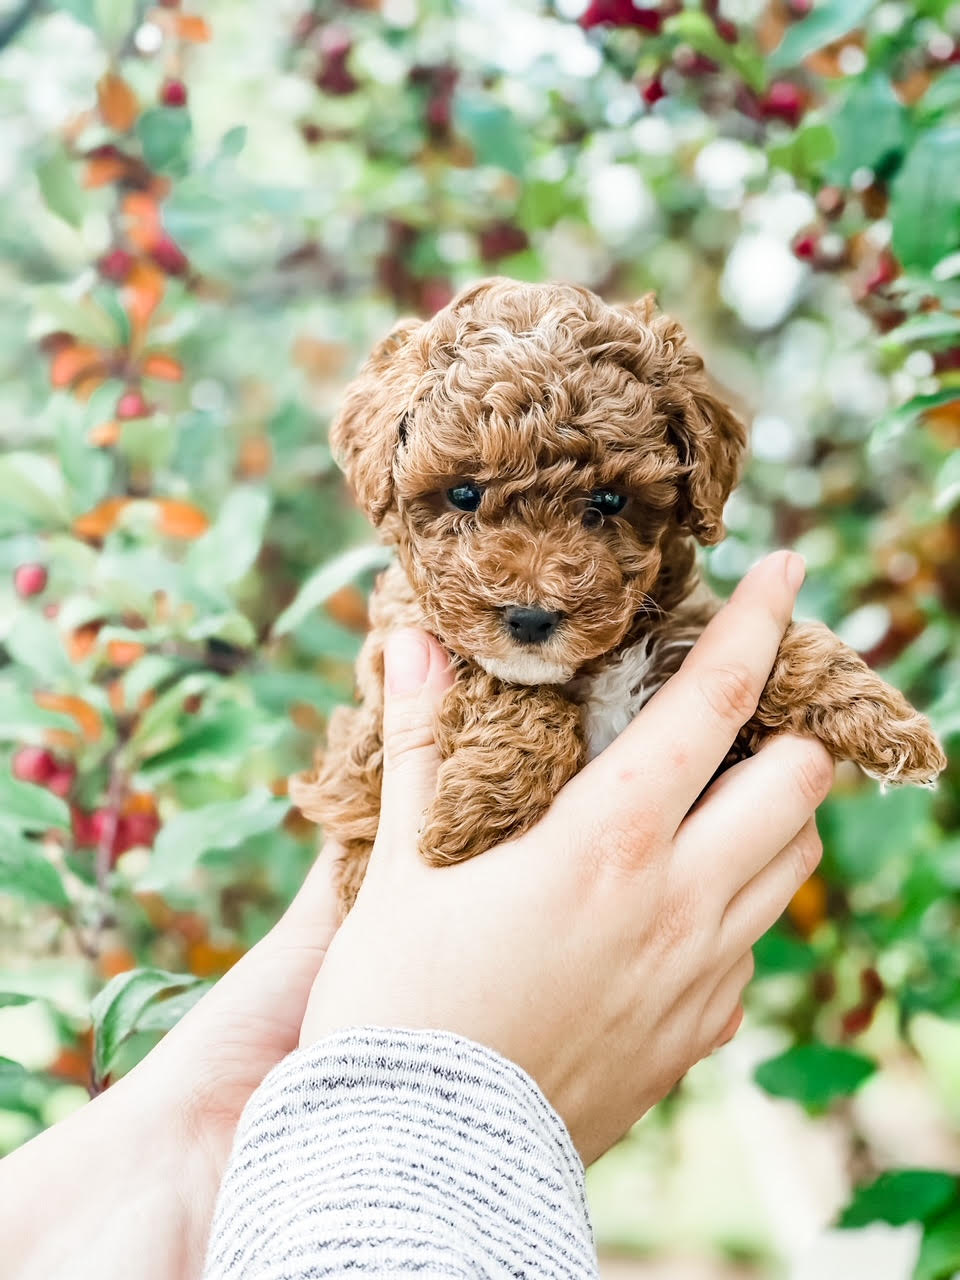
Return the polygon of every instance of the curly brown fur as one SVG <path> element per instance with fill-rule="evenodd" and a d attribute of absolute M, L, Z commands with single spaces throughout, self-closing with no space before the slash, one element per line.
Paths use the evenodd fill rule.
<path fill-rule="evenodd" d="M 381 768 L 382 648 L 388 629 L 411 622 L 433 631 L 457 659 L 457 680 L 439 713 L 440 786 L 421 833 L 421 852 L 436 864 L 469 857 L 530 826 L 586 758 L 604 747 L 677 667 L 719 604 L 698 579 L 694 547 L 723 537 L 722 509 L 737 479 L 746 441 L 743 425 L 712 389 L 679 324 L 658 312 L 649 296 L 630 306 L 612 306 L 581 287 L 492 279 L 466 289 L 429 321 L 403 320 L 375 350 L 347 392 L 330 438 L 359 501 L 399 557 L 379 582 L 371 607 L 372 627 L 357 667 L 361 708 L 339 711 L 331 722 L 328 747 L 315 772 L 295 780 L 290 791 L 302 811 L 345 845 L 340 892 L 348 908 L 361 880 L 377 825 Z M 767 733 L 786 729 L 817 735 L 834 754 L 889 782 L 931 782 L 946 764 L 928 722 L 824 627 L 793 625 L 746 736 L 754 746 Z M 542 642 L 521 644 L 504 619 L 511 605 L 555 614 L 556 626 Z M 448 491 L 470 483 L 482 493 L 476 511 L 457 510 Z M 621 513 L 602 514 L 591 497 L 603 490 L 628 499 Z"/>

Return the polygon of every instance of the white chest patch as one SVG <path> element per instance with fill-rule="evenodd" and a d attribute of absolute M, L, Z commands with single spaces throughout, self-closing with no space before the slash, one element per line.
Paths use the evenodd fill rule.
<path fill-rule="evenodd" d="M 569 687 L 570 691 L 582 705 L 582 717 L 587 746 L 587 759 L 591 760 L 601 753 L 630 723 L 640 710 L 665 682 L 664 669 L 671 669 L 665 661 L 667 651 L 682 649 L 684 654 L 691 648 L 694 640 L 661 635 L 643 637 L 634 645 L 618 654 L 606 667 L 593 676 L 577 678 Z"/>

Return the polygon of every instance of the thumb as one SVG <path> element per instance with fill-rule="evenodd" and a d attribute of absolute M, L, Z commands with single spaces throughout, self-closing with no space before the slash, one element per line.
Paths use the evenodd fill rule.
<path fill-rule="evenodd" d="M 435 741 L 435 719 L 442 697 L 454 680 L 447 654 L 432 636 L 411 627 L 391 632 L 387 639 L 384 655 L 384 707 L 383 722 L 384 760 L 378 845 L 387 844 L 390 848 L 415 846 L 423 815 L 435 792 L 440 756 Z"/>

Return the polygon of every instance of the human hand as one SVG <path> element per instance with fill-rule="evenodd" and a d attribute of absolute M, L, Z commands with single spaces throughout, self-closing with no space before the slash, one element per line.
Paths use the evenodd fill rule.
<path fill-rule="evenodd" d="M 385 761 L 380 827 L 366 878 L 354 908 L 331 944 L 311 993 L 300 1039 L 304 1045 L 349 1024 L 449 1029 L 496 1049 L 531 1074 L 565 1121 L 585 1163 L 602 1153 L 692 1065 L 737 1030 L 742 990 L 752 974 L 752 944 L 772 925 L 819 860 L 821 850 L 812 815 L 833 781 L 833 762 L 820 743 L 786 736 L 771 740 L 755 757 L 731 768 L 699 798 L 759 701 L 804 574 L 800 557 L 777 552 L 750 572 L 673 677 L 614 744 L 567 785 L 537 827 L 471 861 L 442 869 L 427 867 L 416 853 L 417 831 L 434 787 L 439 758 L 431 737 L 436 706 L 452 679 L 441 647 L 419 632 L 397 632 L 386 654 Z"/>
<path fill-rule="evenodd" d="M 134 1070 L 85 1107 L 0 1162 L 0 1199 L 5 1207 L 4 1271 L 22 1280 L 122 1280 L 134 1273 L 142 1280 L 187 1280 L 200 1274 L 216 1197 L 242 1107 L 264 1077 L 296 1045 L 309 991 L 340 917 L 330 870 L 337 851 L 326 847 L 284 917 L 216 985 Z"/>

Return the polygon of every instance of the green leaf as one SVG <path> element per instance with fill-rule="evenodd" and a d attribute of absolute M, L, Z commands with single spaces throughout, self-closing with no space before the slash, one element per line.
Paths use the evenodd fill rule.
<path fill-rule="evenodd" d="M 256 746 L 261 745 L 264 727 L 274 732 L 281 726 L 266 720 L 256 707 L 227 703 L 217 709 L 213 715 L 204 719 L 190 718 L 186 731 L 175 745 L 142 762 L 141 772 L 155 781 L 161 777 L 170 777 L 182 772 L 225 772 L 234 767 L 238 759 L 246 757 Z"/>
<path fill-rule="evenodd" d="M 869 1184 L 857 1188 L 851 1201 L 841 1214 L 838 1224 L 841 1228 L 860 1228 L 878 1220 L 893 1226 L 900 1226 L 912 1221 L 927 1221 L 946 1207 L 957 1192 L 958 1182 L 956 1176 L 944 1172 L 910 1169 L 885 1172 Z"/>
<path fill-rule="evenodd" d="M 926 1225 L 914 1274 L 914 1280 L 953 1280 L 960 1268 L 960 1207 Z"/>
<path fill-rule="evenodd" d="M 897 439 L 919 417 L 928 410 L 960 400 L 960 385 L 944 387 L 935 392 L 917 395 L 902 405 L 884 415 L 872 430 L 868 448 L 869 453 L 873 454 L 881 450 Z"/>
<path fill-rule="evenodd" d="M 95 346 L 112 347 L 118 344 L 120 336 L 114 319 L 87 297 L 78 299 L 66 296 L 61 289 L 45 286 L 33 291 L 32 296 L 35 322 L 39 332 L 66 330 L 78 340 Z M 73 398 L 64 393 L 58 393 L 50 401 L 51 408 L 70 407 L 75 414 L 80 407 Z M 121 385 L 113 381 L 110 386 L 117 388 Z M 98 388 L 95 396 L 102 394 L 102 388 Z"/>
<path fill-rule="evenodd" d="M 862 25 L 876 5 L 877 0 L 822 0 L 807 17 L 790 25 L 780 43 L 767 60 L 769 70 L 780 71 L 798 66 L 808 56 Z"/>
<path fill-rule="evenodd" d="M 179 813 L 165 825 L 157 839 L 150 867 L 138 887 L 154 889 L 167 886 L 188 876 L 199 860 L 207 853 L 231 849 L 241 844 L 250 837 L 276 828 L 289 808 L 289 801 L 274 796 L 264 787 L 255 789 L 241 799 L 212 804 Z"/>
<path fill-rule="evenodd" d="M 22 1006 L 33 1002 L 37 997 L 25 993 L 15 992 L 4 992 L 0 991 L 0 1008 Z"/>
<path fill-rule="evenodd" d="M 889 215 L 893 225 L 893 250 L 907 269 L 930 270 L 945 256 L 960 247 L 960 165 L 956 162 L 960 151 L 960 125 L 944 125 L 919 135 L 892 184 Z"/>
<path fill-rule="evenodd" d="M 867 1078 L 875 1072 L 877 1066 L 869 1059 L 852 1051 L 815 1042 L 793 1047 L 784 1053 L 759 1065 L 755 1072 L 755 1079 L 760 1086 L 774 1096 L 790 1098 L 809 1108 L 821 1109 L 836 1099 L 853 1094 Z"/>
<path fill-rule="evenodd" d="M 16 778 L 6 770 L 0 770 L 0 821 L 11 823 L 23 831 L 42 831 L 50 829 L 67 829 L 70 824 L 69 808 L 65 800 L 42 787 Z"/>
<path fill-rule="evenodd" d="M 0 893 L 8 893 L 30 901 L 62 908 L 69 905 L 69 900 L 58 872 L 43 852 L 40 845 L 17 834 L 9 828 L 0 825 Z"/>
<path fill-rule="evenodd" d="M 934 482 L 934 504 L 936 509 L 940 511 L 949 511 L 960 499 L 960 449 L 953 452 L 946 460 L 938 472 Z"/>
<path fill-rule="evenodd" d="M 960 316 L 941 311 L 936 311 L 913 316 L 886 334 L 883 340 L 885 345 L 908 345 L 916 342 L 931 343 L 941 339 L 960 339 Z"/>
<path fill-rule="evenodd" d="M 28 609 L 24 609 L 19 612 L 4 642 L 12 658 L 28 670 L 34 672 L 43 683 L 58 683 L 72 685 L 75 674 L 73 666 L 65 649 L 58 629 L 49 619 Z"/>
<path fill-rule="evenodd" d="M 270 496 L 262 490 L 249 487 L 241 487 L 231 491 L 221 506 L 217 519 L 204 535 L 192 546 L 187 559 L 187 572 L 204 587 L 211 588 L 233 584 L 244 576 L 254 564 L 259 553 L 270 509 Z"/>
<path fill-rule="evenodd" d="M 188 111 L 182 108 L 153 107 L 144 112 L 137 121 L 136 131 L 142 143 L 145 161 L 153 168 L 165 170 L 182 168 L 192 131 L 191 119 Z"/>
<path fill-rule="evenodd" d="M 220 142 L 219 153 L 220 158 L 233 158 L 239 155 L 246 145 L 248 131 L 245 125 L 237 125 L 228 130 L 223 136 Z"/>
<path fill-rule="evenodd" d="M 117 51 L 131 34 L 138 15 L 138 0 L 94 0 L 94 22 L 108 47 Z"/>
<path fill-rule="evenodd" d="M 36 174 L 43 200 L 51 212 L 74 227 L 80 227 L 83 221 L 84 209 L 83 194 L 76 177 L 72 161 L 62 144 L 37 163 Z"/>
<path fill-rule="evenodd" d="M 771 164 L 800 177 L 819 178 L 836 150 L 836 142 L 832 128 L 823 120 L 805 120 L 795 132 L 784 141 L 774 143 L 768 147 L 768 154 Z"/>
<path fill-rule="evenodd" d="M 88 437 L 91 427 L 112 418 L 116 402 L 122 391 L 122 384 L 111 380 L 96 390 L 85 405 L 78 404 L 72 396 L 56 396 L 51 403 L 55 425 L 57 451 L 62 471 L 70 492 L 71 511 L 76 515 L 91 510 L 107 494 L 113 471 L 113 462 L 109 452 L 88 445 Z"/>
<path fill-rule="evenodd" d="M 201 980 L 189 974 L 176 974 L 157 969 L 135 969 L 118 975 L 109 981 L 91 1003 L 91 1016 L 94 1027 L 93 1067 L 96 1078 L 102 1081 L 109 1075 L 120 1049 L 129 1037 L 141 1029 L 141 1021 L 149 1009 L 166 998 L 176 996 L 200 984 Z"/>
<path fill-rule="evenodd" d="M 0 741 L 19 741 L 23 739 L 35 739 L 40 732 L 50 729 L 76 729 L 76 722 L 63 713 L 49 711 L 38 706 L 31 695 L 24 690 L 0 685 Z"/>
<path fill-rule="evenodd" d="M 924 116 L 936 117 L 944 113 L 953 111 L 960 107 L 960 67 L 952 65 L 935 76 L 930 86 L 918 105 Z"/>
<path fill-rule="evenodd" d="M 19 529 L 24 522 L 34 526 L 62 527 L 70 517 L 65 485 L 61 471 L 55 463 L 41 454 L 23 451 L 6 453 L 0 456 L 0 533 L 6 528 Z"/>
<path fill-rule="evenodd" d="M 294 630 L 312 610 L 321 605 L 337 591 L 364 572 L 385 567 L 392 559 L 390 549 L 377 545 L 368 545 L 350 549 L 326 564 L 309 577 L 301 587 L 293 602 L 281 613 L 274 624 L 272 631 L 273 636 L 282 636 Z"/>
<path fill-rule="evenodd" d="M 817 968 L 818 960 L 809 945 L 775 929 L 760 938 L 753 948 L 758 979 L 786 974 L 807 974 Z"/>
<path fill-rule="evenodd" d="M 732 44 L 722 39 L 708 15 L 704 12 L 688 9 L 667 19 L 664 28 L 665 34 L 683 41 L 695 50 L 724 66 L 731 67 L 750 88 L 760 93 L 766 86 L 767 80 L 763 59 L 754 51 L 739 41 Z"/>
<path fill-rule="evenodd" d="M 465 137 L 472 147 L 478 164 L 495 166 L 520 177 L 526 168 L 528 148 L 525 144 L 525 137 L 511 111 L 485 94 L 465 92 L 456 94 L 454 100 L 454 116 L 456 127 Z"/>
<path fill-rule="evenodd" d="M 887 78 L 881 75 L 875 75 L 854 84 L 840 108 L 831 119 L 838 152 L 827 170 L 829 181 L 845 186 L 856 169 L 866 167 L 875 170 L 883 170 L 890 157 L 903 151 L 908 137 L 907 112 L 896 96 Z"/>

